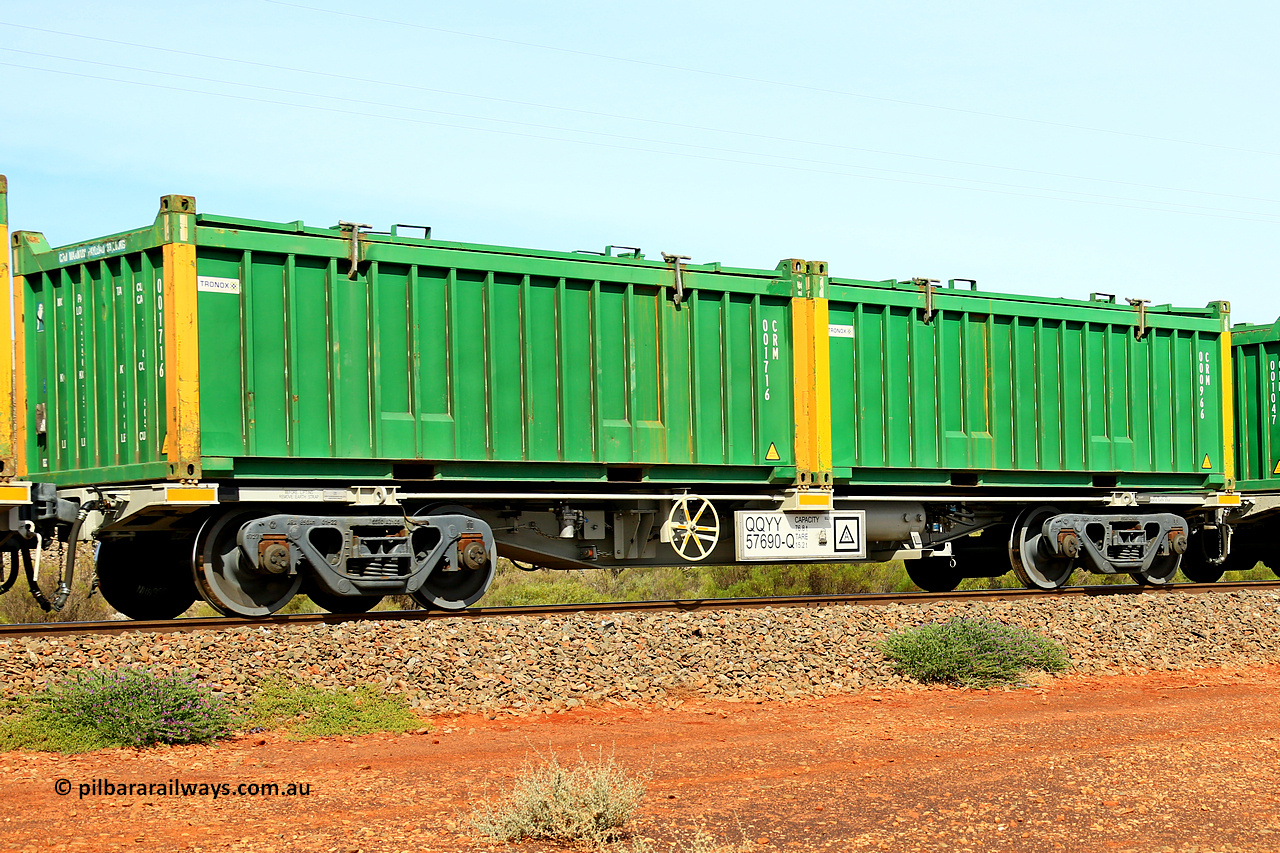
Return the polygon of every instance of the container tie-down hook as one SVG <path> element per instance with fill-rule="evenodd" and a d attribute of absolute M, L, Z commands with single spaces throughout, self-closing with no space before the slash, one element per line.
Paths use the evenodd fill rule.
<path fill-rule="evenodd" d="M 934 304 L 934 297 L 935 289 L 939 282 L 938 280 L 922 278 L 916 278 L 911 281 L 923 290 L 925 303 L 923 313 L 923 322 L 930 323 L 935 313 Z"/>
<path fill-rule="evenodd" d="M 371 229 L 372 225 L 343 221 L 338 221 L 339 228 L 350 233 L 349 264 L 348 279 L 353 280 L 357 279 L 359 261 L 360 263 L 359 240 L 360 229 Z"/>
<path fill-rule="evenodd" d="M 681 262 L 691 260 L 690 256 L 671 254 L 663 252 L 662 256 L 665 262 L 673 265 L 674 271 L 674 283 L 675 291 L 674 302 L 678 307 L 684 300 L 684 287 Z"/>
<path fill-rule="evenodd" d="M 1138 315 L 1138 325 L 1135 331 L 1135 338 L 1141 340 L 1145 335 L 1147 331 L 1146 316 L 1146 306 L 1151 301 L 1144 299 L 1127 298 L 1126 300 L 1129 304 L 1137 309 Z"/>

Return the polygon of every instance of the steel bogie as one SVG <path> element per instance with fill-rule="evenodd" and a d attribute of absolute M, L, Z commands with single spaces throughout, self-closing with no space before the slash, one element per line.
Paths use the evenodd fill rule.
<path fill-rule="evenodd" d="M 1141 574 L 1151 576 L 1172 575 L 1178 568 L 1178 557 L 1187 550 L 1187 519 L 1169 512 L 1158 514 L 1126 515 L 1061 515 L 1047 521 L 1043 531 L 1051 551 L 1067 557 L 1081 556 L 1086 568 L 1099 574 Z"/>
<path fill-rule="evenodd" d="M 236 511 L 209 518 L 200 534 L 194 571 L 197 587 L 210 604 L 227 615 L 262 616 L 281 610 L 305 585 L 318 605 L 332 612 L 364 612 L 387 594 L 413 595 L 426 605 L 446 609 L 460 609 L 477 601 L 492 580 L 496 552 L 492 531 L 483 520 L 452 508 L 450 512 L 415 516 L 362 514 L 340 515 L 303 515 Z"/>
<path fill-rule="evenodd" d="M 1137 583 L 1160 585 L 1170 582 L 1177 572 L 1182 556 L 1188 549 L 1190 525 L 1186 519 L 1173 513 L 1113 513 L 1107 514 L 1063 513 L 1052 507 L 1046 506 L 1025 510 L 1013 525 L 1009 542 L 1010 559 L 1016 575 L 1030 588 L 1057 589 L 1067 582 L 1076 567 L 1098 574 L 1130 574 Z"/>
<path fill-rule="evenodd" d="M 1130 573 L 1139 582 L 1161 584 L 1169 582 L 1177 571 L 1180 557 L 1187 549 L 1188 522 L 1173 513 L 1115 514 L 1089 514 L 1073 513 L 1059 515 L 1045 521 L 1040 544 L 1045 554 L 1068 559 L 1080 559 L 1083 568 L 1102 574 Z"/>

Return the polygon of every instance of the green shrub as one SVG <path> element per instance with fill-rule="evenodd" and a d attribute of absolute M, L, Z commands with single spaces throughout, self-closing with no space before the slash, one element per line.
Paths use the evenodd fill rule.
<path fill-rule="evenodd" d="M 321 688 L 276 675 L 261 682 L 251 701 L 245 720 L 247 726 L 285 730 L 293 739 L 299 739 L 350 734 L 366 734 L 383 731 L 402 732 L 422 727 L 423 720 L 415 715 L 403 698 L 389 695 L 371 686 L 363 686 L 353 691 Z"/>
<path fill-rule="evenodd" d="M 946 623 L 911 629 L 890 636 L 883 644 L 882 650 L 899 672 L 921 682 L 941 682 L 976 687 L 1015 682 L 1028 670 L 1059 672 L 1068 668 L 1066 651 L 1058 644 L 1024 629 L 1011 627 L 987 619 L 957 618 Z"/>
<path fill-rule="evenodd" d="M 577 766 L 565 769 L 554 755 L 541 767 L 526 766 L 512 793 L 495 805 L 482 806 L 470 817 L 473 828 L 483 836 L 502 841 L 540 840 L 597 847 L 621 836 L 621 828 L 629 821 L 644 794 L 644 780 L 625 771 L 612 758 L 601 755 L 594 763 L 581 760 Z"/>
<path fill-rule="evenodd" d="M 540 570 L 535 572 L 526 572 L 513 568 L 500 572 L 480 604 L 483 607 L 530 606 L 561 604 L 586 603 L 607 600 L 607 596 L 601 594 L 580 580 L 581 572 Z"/>
<path fill-rule="evenodd" d="M 97 728 L 67 718 L 51 714 L 31 697 L 8 702 L 8 714 L 0 722 L 0 751 L 26 750 L 47 752 L 78 753 L 114 746 Z"/>
<path fill-rule="evenodd" d="M 145 747 L 160 744 L 202 743 L 230 735 L 234 721 L 228 705 L 205 687 L 183 675 L 157 676 L 146 670 L 130 668 L 114 672 L 94 671 L 47 688 L 15 706 L 15 711 L 0 726 L 0 749 L 31 749 L 48 751 L 79 752 L 113 746 Z"/>
<path fill-rule="evenodd" d="M 879 592 L 901 592 L 915 589 L 900 561 L 885 563 L 838 564 L 832 563 L 782 564 L 742 564 L 707 568 L 712 587 L 710 597 L 745 597 L 848 594 Z"/>

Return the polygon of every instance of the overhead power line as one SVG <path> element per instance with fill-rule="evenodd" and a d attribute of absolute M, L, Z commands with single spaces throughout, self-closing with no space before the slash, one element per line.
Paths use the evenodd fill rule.
<path fill-rule="evenodd" d="M 1269 156 L 1280 156 L 1278 152 L 1126 131 L 1109 128 L 1069 123 L 895 98 L 845 90 L 673 64 L 489 35 L 355 13 L 277 0 L 262 0 L 269 4 L 336 16 L 495 42 L 542 50 L 680 72 L 833 95 L 863 99 L 914 107 L 1096 133 Z"/>
<path fill-rule="evenodd" d="M 1021 184 L 987 181 L 975 178 L 958 178 L 953 175 L 907 172 L 901 169 L 886 169 L 853 163 L 805 158 L 762 151 L 749 151 L 689 142 L 680 142 L 598 131 L 510 119 L 492 118 L 480 115 L 422 108 L 415 106 L 370 100 L 365 97 L 350 97 L 261 85 L 257 83 L 244 83 L 222 79 L 143 68 L 69 56 L 36 53 L 36 51 L 19 50 L 14 47 L 0 47 L 6 52 L 64 60 L 107 68 L 181 79 L 224 86 L 236 86 L 285 95 L 296 95 L 390 109 L 405 110 L 420 113 L 487 122 L 565 133 L 579 133 L 618 140 L 670 146 L 709 152 L 787 161 L 817 167 L 829 167 L 866 170 L 872 172 L 907 175 L 912 178 L 929 178 L 995 187 L 1042 192 L 1056 192 L 1102 200 L 1166 205 L 1220 213 L 1256 216 L 1270 216 L 1275 215 L 1252 210 L 1234 210 L 1227 207 L 1212 207 L 1204 205 L 1191 205 L 1176 201 L 1160 201 L 1108 195 L 1049 187 L 1032 187 Z"/>
<path fill-rule="evenodd" d="M 1060 193 L 1113 201 L 1150 203 L 1224 213 L 1267 217 L 1276 214 L 1134 198 L 1047 187 L 1040 187 L 868 166 L 857 164 L 683 142 L 530 122 L 424 108 L 402 104 L 374 101 L 366 97 L 355 98 L 184 74 L 9 48 L 0 48 L 4 52 L 16 53 L 199 82 L 242 87 L 286 95 L 294 95 L 392 109 L 560 132 L 582 134 L 625 141 L 692 149 L 714 153 L 775 159 L 815 166 L 827 166 L 968 183 L 1013 189 Z"/>
<path fill-rule="evenodd" d="M 325 78 L 477 100 L 662 126 L 807 146 L 939 163 L 1146 189 L 1268 203 L 1280 203 L 1277 199 L 1190 188 L 1121 180 L 916 154 L 809 139 L 781 136 L 579 108 L 429 87 L 397 81 L 361 77 L 145 44 L 0 21 L 2 26 L 121 46 Z M 88 63 L 81 59 L 7 48 L 15 52 Z M 111 67 L 177 76 L 189 76 L 102 63 L 92 63 Z M 203 81 L 209 78 L 190 77 Z"/>
<path fill-rule="evenodd" d="M 1170 203 L 1152 202 L 1133 204 L 1085 198 L 1073 198 L 982 187 L 965 186 L 929 181 L 860 174 L 814 167 L 719 157 L 685 151 L 665 151 L 631 145 L 560 137 L 376 113 L 310 104 L 305 104 L 151 83 L 6 62 L 0 62 L 1 66 L 184 93 L 360 117 L 378 119 L 575 144 L 702 160 L 897 183 L 927 186 L 1019 197 L 1072 202 L 1086 204 L 1273 224 L 1277 224 L 1275 219 L 1257 218 L 1268 215 L 1242 211 L 1236 215 L 1149 205 Z M 960 181 L 966 180 L 953 178 L 947 180 Z M 767 157 L 775 155 L 758 154 Z"/>

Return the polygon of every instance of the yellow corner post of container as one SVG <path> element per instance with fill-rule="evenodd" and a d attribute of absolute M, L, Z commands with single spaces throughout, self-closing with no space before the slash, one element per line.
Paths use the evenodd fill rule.
<path fill-rule="evenodd" d="M 797 281 L 796 295 L 791 300 L 793 332 L 793 355 L 797 483 L 803 485 L 830 486 L 832 481 L 831 467 L 832 453 L 831 426 L 830 361 L 826 262 L 792 261 L 792 271 Z"/>
<path fill-rule="evenodd" d="M 809 484 L 813 466 L 811 437 L 809 427 L 811 416 L 812 378 L 811 349 L 806 344 L 812 337 L 812 320 L 809 300 L 799 297 L 792 297 L 791 304 L 793 343 L 793 365 L 796 483 L 805 485 Z"/>
<path fill-rule="evenodd" d="M 1236 482 L 1235 438 L 1233 386 L 1235 381 L 1232 342 L 1230 328 L 1230 305 L 1227 301 L 1220 303 L 1223 312 L 1222 331 L 1220 338 L 1222 375 L 1220 385 L 1222 389 L 1223 423 L 1223 467 L 1226 489 L 1235 489 Z"/>
<path fill-rule="evenodd" d="M 816 485 L 831 485 L 832 452 L 830 343 L 829 338 L 829 306 L 827 298 L 814 298 L 813 303 L 812 333 L 813 337 L 813 375 L 814 397 L 812 409 L 812 424 L 813 470 L 816 476 Z"/>
<path fill-rule="evenodd" d="M 15 440 L 17 432 L 15 405 L 16 393 L 14 371 L 14 354 L 15 340 L 11 331 L 10 308 L 12 297 L 10 285 L 10 245 L 7 208 L 7 178 L 0 174 L 0 243 L 4 248 L 0 255 L 0 290 L 4 294 L 0 301 L 0 325 L 4 342 L 0 349 L 0 381 L 9 383 L 0 395 L 0 479 L 6 480 L 16 475 L 17 465 Z"/>
<path fill-rule="evenodd" d="M 165 360 L 166 414 L 166 447 L 171 479 L 198 479 L 201 475 L 199 370 L 196 255 L 193 199 L 189 212 L 180 209 L 173 213 L 169 200 L 187 198 L 169 196 L 162 199 L 162 212 L 171 211 L 165 227 L 167 240 L 163 247 L 164 283 Z"/>

